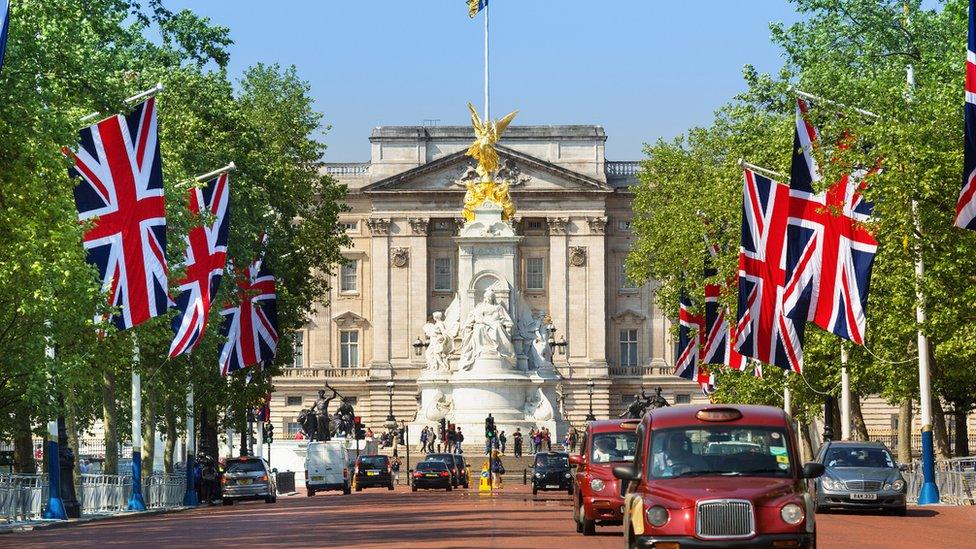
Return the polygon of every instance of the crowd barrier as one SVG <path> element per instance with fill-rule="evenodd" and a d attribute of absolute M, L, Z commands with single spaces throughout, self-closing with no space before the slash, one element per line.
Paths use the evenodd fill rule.
<path fill-rule="evenodd" d="M 46 475 L 6 474 L 0 476 L 0 517 L 7 523 L 40 519 L 43 505 L 47 498 L 47 487 L 48 483 Z"/>
<path fill-rule="evenodd" d="M 976 456 L 937 461 L 935 475 L 936 484 L 939 490 L 941 503 L 953 505 L 971 505 L 976 504 Z M 908 471 L 904 475 L 908 484 L 907 492 L 908 502 L 917 502 L 918 496 L 923 480 L 921 462 L 915 461 L 909 467 Z"/>
<path fill-rule="evenodd" d="M 144 480 L 144 496 L 146 500 L 147 508 L 153 509 L 170 508 L 181 506 L 183 501 L 186 489 L 186 478 L 185 474 L 163 474 L 157 475 L 155 474 Z"/>
<path fill-rule="evenodd" d="M 131 492 L 132 482 L 131 476 L 98 474 L 82 474 L 78 497 L 83 515 L 114 513 L 124 511 L 127 507 L 129 497 Z"/>

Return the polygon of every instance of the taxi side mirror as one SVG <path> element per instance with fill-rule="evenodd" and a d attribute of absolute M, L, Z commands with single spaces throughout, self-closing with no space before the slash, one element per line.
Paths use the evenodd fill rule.
<path fill-rule="evenodd" d="M 825 471 L 825 467 L 823 464 L 815 462 L 809 462 L 804 465 L 802 472 L 802 478 L 812 479 L 819 477 L 823 475 Z"/>
<path fill-rule="evenodd" d="M 639 479 L 639 475 L 636 470 L 633 466 L 628 465 L 626 466 L 618 466 L 613 468 L 613 475 L 617 478 L 626 482 L 637 480 Z"/>
<path fill-rule="evenodd" d="M 571 454 L 569 457 L 569 463 L 574 466 L 578 466 L 582 464 L 583 463 L 583 459 L 581 455 Z"/>

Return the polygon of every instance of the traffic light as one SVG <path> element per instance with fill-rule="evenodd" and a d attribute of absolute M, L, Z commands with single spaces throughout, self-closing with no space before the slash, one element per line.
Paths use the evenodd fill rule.
<path fill-rule="evenodd" d="M 495 438 L 495 434 L 496 432 L 495 427 L 494 418 L 489 414 L 485 421 L 485 434 L 486 438 L 491 439 Z"/>
<path fill-rule="evenodd" d="M 365 429 L 360 416 L 354 416 L 354 435 L 356 439 L 365 439 L 366 435 L 365 433 Z"/>
<path fill-rule="evenodd" d="M 270 422 L 266 422 L 264 426 L 264 444 L 273 444 L 274 429 L 274 425 Z"/>

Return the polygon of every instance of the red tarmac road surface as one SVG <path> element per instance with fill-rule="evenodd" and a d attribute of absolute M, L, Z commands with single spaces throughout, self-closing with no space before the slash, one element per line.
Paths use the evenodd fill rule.
<path fill-rule="evenodd" d="M 412 493 L 403 486 L 392 492 L 373 488 L 344 497 L 338 493 L 279 498 L 278 503 L 246 502 L 229 507 L 217 506 L 164 515 L 133 517 L 17 534 L 0 535 L 0 547 L 140 547 L 144 549 L 164 547 L 281 547 L 468 547 L 581 548 L 624 547 L 619 526 L 599 528 L 595 537 L 585 537 L 575 532 L 569 496 L 558 492 L 533 497 L 527 487 L 518 485 L 489 496 L 480 496 L 476 490 L 465 490 Z M 818 514 L 818 546 L 824 548 L 976 547 L 976 506 L 959 507 L 931 507 L 910 509 L 907 517 L 882 516 L 875 514 Z"/>

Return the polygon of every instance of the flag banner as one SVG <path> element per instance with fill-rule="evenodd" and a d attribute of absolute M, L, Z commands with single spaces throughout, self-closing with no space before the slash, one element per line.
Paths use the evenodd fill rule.
<path fill-rule="evenodd" d="M 469 17 L 474 18 L 482 9 L 486 8 L 488 4 L 488 0 L 467 0 L 468 7 L 469 11 Z"/>
<path fill-rule="evenodd" d="M 704 330 L 704 318 L 692 312 L 692 303 L 683 291 L 679 303 L 679 336 L 675 354 L 676 357 L 674 375 L 693 381 L 698 381 L 701 336 Z"/>
<path fill-rule="evenodd" d="M 786 230 L 789 207 L 789 187 L 778 183 L 750 169 L 745 169 L 740 252 L 739 256 L 737 321 L 735 333 L 736 349 L 740 354 L 783 368 L 800 372 L 802 368 L 803 321 L 796 322 L 784 313 L 782 295 L 783 290 Z"/>
<path fill-rule="evenodd" d="M 704 287 L 705 301 L 704 330 L 702 338 L 702 344 L 701 363 L 706 364 L 717 364 L 726 365 L 736 370 L 743 370 L 746 362 L 743 356 L 735 350 L 733 338 L 730 332 L 728 319 L 729 315 L 728 307 L 720 305 L 721 285 L 707 282 Z M 719 250 L 717 244 L 709 244 L 707 234 L 705 238 L 708 254 L 705 259 L 703 274 L 706 280 L 716 275 L 717 271 L 711 264 L 712 259 L 716 257 Z"/>
<path fill-rule="evenodd" d="M 966 60 L 964 116 L 965 122 L 964 161 L 963 184 L 956 207 L 955 225 L 961 228 L 972 230 L 976 230 L 976 0 L 969 1 L 968 43 Z"/>
<path fill-rule="evenodd" d="M 220 284 L 226 265 L 229 228 L 229 175 L 224 173 L 209 181 L 202 188 L 191 188 L 189 192 L 189 210 L 196 216 L 210 222 L 193 227 L 187 237 L 187 246 L 184 256 L 186 274 L 179 282 L 179 294 L 174 302 L 179 312 L 172 320 L 174 336 L 169 352 L 170 358 L 192 352 L 200 343 L 205 332 L 212 303 Z"/>
<path fill-rule="evenodd" d="M 243 273 L 237 273 L 239 304 L 223 309 L 220 313 L 224 318 L 220 333 L 227 338 L 219 357 L 220 370 L 223 375 L 266 361 L 272 361 L 277 351 L 278 334 L 276 304 L 276 285 L 274 277 L 264 265 L 263 254 Z"/>
<path fill-rule="evenodd" d="M 0 69 L 2 69 L 5 53 L 8 35 L 10 14 L 10 7 L 9 0 L 0 0 L 1 4 L 0 5 L 0 20 Z"/>
<path fill-rule="evenodd" d="M 816 130 L 807 120 L 808 106 L 804 100 L 797 99 L 796 126 L 790 185 L 790 209 L 787 232 L 786 275 L 784 305 L 787 315 L 798 322 L 809 320 L 827 331 L 858 344 L 863 344 L 866 325 L 866 311 L 872 266 L 877 250 L 877 242 L 865 225 L 872 220 L 873 204 L 864 199 L 863 194 L 870 171 L 861 169 L 845 175 L 823 192 L 815 193 L 813 183 L 820 178 L 812 152 L 819 138 Z"/>
<path fill-rule="evenodd" d="M 79 145 L 74 151 L 64 149 L 64 153 L 75 161 L 68 173 L 79 180 L 73 191 L 80 221 L 94 221 L 83 237 L 87 262 L 97 267 L 104 292 L 108 294 L 108 305 L 121 309 L 106 318 L 96 317 L 96 323 L 107 319 L 120 330 L 128 329 L 167 311 L 166 225 L 155 99 L 151 98 L 136 107 L 130 114 L 112 116 L 81 130 Z"/>

